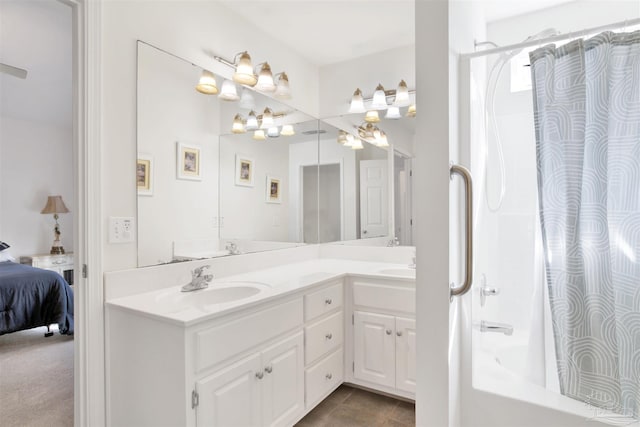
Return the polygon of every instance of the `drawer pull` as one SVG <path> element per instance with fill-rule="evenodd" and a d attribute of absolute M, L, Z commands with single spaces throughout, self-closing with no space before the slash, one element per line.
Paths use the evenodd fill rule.
<path fill-rule="evenodd" d="M 397 336 L 400 337 L 402 336 L 402 331 L 397 331 Z"/>
<path fill-rule="evenodd" d="M 386 333 L 387 335 L 391 335 L 392 334 L 392 330 L 388 329 L 387 328 Z"/>
<path fill-rule="evenodd" d="M 327 305 L 331 305 L 332 304 L 332 300 L 331 298 L 327 298 L 325 301 L 325 302 Z"/>
<path fill-rule="evenodd" d="M 266 366 L 264 370 L 267 374 L 268 374 L 272 373 L 273 369 L 272 366 Z"/>
<path fill-rule="evenodd" d="M 326 373 L 326 378 L 327 380 L 331 380 L 332 378 L 332 373 L 328 373 L 327 375 Z"/>
<path fill-rule="evenodd" d="M 332 333 L 329 333 L 325 335 L 326 339 L 331 340 L 332 338 Z"/>
<path fill-rule="evenodd" d="M 260 372 L 256 372 L 255 377 L 256 375 L 256 378 L 260 380 L 263 379 L 264 374 L 263 373 L 262 371 L 258 371 Z"/>

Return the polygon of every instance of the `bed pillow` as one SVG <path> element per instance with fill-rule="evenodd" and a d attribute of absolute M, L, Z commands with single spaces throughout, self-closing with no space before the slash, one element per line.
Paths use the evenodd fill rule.
<path fill-rule="evenodd" d="M 10 255 L 8 251 L 4 250 L 2 251 L 0 251 L 0 262 L 4 262 L 9 261 L 14 262 L 16 261 L 15 258 Z"/>
<path fill-rule="evenodd" d="M 9 248 L 10 246 L 10 245 L 4 242 L 0 241 L 0 252 L 1 252 Z"/>

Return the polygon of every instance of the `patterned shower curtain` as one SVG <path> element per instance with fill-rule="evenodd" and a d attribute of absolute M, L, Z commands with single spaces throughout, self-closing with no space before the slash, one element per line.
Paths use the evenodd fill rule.
<path fill-rule="evenodd" d="M 549 290 L 561 393 L 594 406 L 635 418 L 640 416 L 640 31 L 630 33 L 603 33 L 588 40 L 577 40 L 561 47 L 547 46 L 530 53 L 536 137 L 539 203 L 546 269 L 546 279 Z"/>

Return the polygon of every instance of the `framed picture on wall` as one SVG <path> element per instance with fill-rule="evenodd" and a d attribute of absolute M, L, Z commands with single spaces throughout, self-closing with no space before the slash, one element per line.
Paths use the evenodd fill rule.
<path fill-rule="evenodd" d="M 153 159 L 151 155 L 139 153 L 137 158 L 136 171 L 136 178 L 138 195 L 145 196 L 149 196 L 153 195 Z"/>
<path fill-rule="evenodd" d="M 282 182 L 280 178 L 272 176 L 267 175 L 266 184 L 266 203 L 281 203 L 282 186 Z"/>
<path fill-rule="evenodd" d="M 177 179 L 194 180 L 201 180 L 200 146 L 198 146 L 177 142 Z"/>
<path fill-rule="evenodd" d="M 250 158 L 242 155 L 236 154 L 235 182 L 236 185 L 241 186 L 254 187 L 254 161 Z"/>

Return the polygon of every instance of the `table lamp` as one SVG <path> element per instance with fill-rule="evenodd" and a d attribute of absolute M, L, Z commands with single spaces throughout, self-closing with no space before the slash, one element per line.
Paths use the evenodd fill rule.
<path fill-rule="evenodd" d="M 48 196 L 47 202 L 45 206 L 41 212 L 43 214 L 53 214 L 55 220 L 54 235 L 54 239 L 50 254 L 64 254 L 65 252 L 60 240 L 61 233 L 58 221 L 59 216 L 57 215 L 60 213 L 68 213 L 69 211 L 65 205 L 60 194 L 55 196 Z"/>

